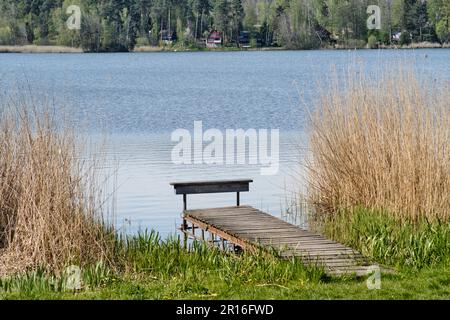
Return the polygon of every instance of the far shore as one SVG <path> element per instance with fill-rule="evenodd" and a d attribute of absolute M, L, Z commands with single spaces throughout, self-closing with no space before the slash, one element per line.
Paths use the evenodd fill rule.
<path fill-rule="evenodd" d="M 238 51 L 269 51 L 292 50 L 306 50 L 304 49 L 290 49 L 282 47 L 272 47 L 250 48 L 241 49 L 233 47 L 211 48 L 185 48 L 176 46 L 172 47 L 168 46 L 163 47 L 159 46 L 140 46 L 135 48 L 132 52 L 184 52 L 211 51 L 215 52 Z M 42 45 L 0 45 L 0 53 L 84 53 L 83 49 L 79 48 L 64 46 Z M 426 42 L 422 42 L 420 43 L 414 43 L 406 46 L 392 45 L 380 45 L 378 49 L 427 49 L 450 48 L 450 43 L 443 44 Z M 334 47 L 330 46 L 328 47 L 319 48 L 316 50 L 338 50 L 369 49 L 369 47 L 360 47 L 338 46 Z"/>
<path fill-rule="evenodd" d="M 64 46 L 59 46 L 27 45 L 21 46 L 11 45 L 0 45 L 0 53 L 83 53 L 83 50 L 81 48 L 77 48 Z"/>

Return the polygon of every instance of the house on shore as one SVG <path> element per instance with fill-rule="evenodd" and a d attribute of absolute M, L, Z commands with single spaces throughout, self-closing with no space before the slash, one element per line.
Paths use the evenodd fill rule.
<path fill-rule="evenodd" d="M 223 44 L 223 40 L 221 32 L 215 30 L 211 32 L 210 32 L 206 40 L 206 46 L 209 48 L 217 48 L 217 47 L 222 45 Z"/>

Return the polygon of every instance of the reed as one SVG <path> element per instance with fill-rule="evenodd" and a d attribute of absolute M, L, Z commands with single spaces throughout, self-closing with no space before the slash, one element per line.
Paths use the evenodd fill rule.
<path fill-rule="evenodd" d="M 324 92 L 315 112 L 312 114 L 310 130 L 310 155 L 307 166 L 309 198 L 316 210 L 316 214 L 334 214 L 342 209 L 351 209 L 356 206 L 387 211 L 397 222 L 406 220 L 418 223 L 425 219 L 431 222 L 438 221 L 447 221 L 450 217 L 450 94 L 448 83 L 439 82 L 439 87 L 434 86 L 434 81 L 419 81 L 412 71 L 403 70 L 395 74 L 386 70 L 378 80 L 365 75 L 367 72 L 351 73 L 347 79 L 336 81 L 331 91 Z"/>
<path fill-rule="evenodd" d="M 417 268 L 450 262 L 450 135 L 450 97 L 448 83 L 438 83 L 439 87 L 434 86 L 434 81 L 418 80 L 412 71 L 401 70 L 397 75 L 387 71 L 379 78 L 364 72 L 352 72 L 344 79 L 335 80 L 331 91 L 324 92 L 316 110 L 311 116 L 310 137 L 310 152 L 307 165 L 308 195 L 312 210 L 310 225 L 332 238 L 353 247 L 374 260 L 388 265 Z"/>
<path fill-rule="evenodd" d="M 87 159 L 82 146 L 72 127 L 63 121 L 49 108 L 39 108 L 22 101 L 15 100 L 14 102 L 5 102 L 0 117 L 0 276 L 21 272 L 31 269 L 43 268 L 50 272 L 60 273 L 66 266 L 73 263 L 82 266 L 111 260 L 114 241 L 114 235 L 105 222 L 102 191 L 95 159 Z"/>

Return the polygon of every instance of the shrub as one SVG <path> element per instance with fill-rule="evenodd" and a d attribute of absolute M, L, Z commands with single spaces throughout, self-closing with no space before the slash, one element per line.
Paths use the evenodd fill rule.
<path fill-rule="evenodd" d="M 374 35 L 370 35 L 368 39 L 368 44 L 369 48 L 374 49 L 378 48 L 378 41 L 376 36 Z"/>

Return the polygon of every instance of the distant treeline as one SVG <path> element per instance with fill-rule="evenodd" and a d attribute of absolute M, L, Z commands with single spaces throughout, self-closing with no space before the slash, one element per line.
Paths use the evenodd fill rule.
<path fill-rule="evenodd" d="M 224 46 L 236 46 L 241 32 L 245 30 L 250 33 L 250 46 L 278 46 L 303 49 L 334 46 L 343 47 L 356 47 L 398 44 L 402 45 L 414 42 L 448 42 L 450 38 L 450 0 L 444 0 L 96 0 L 0 0 L 0 45 L 19 45 L 30 44 L 81 47 L 86 51 L 130 51 L 137 45 L 161 45 L 170 34 L 171 45 L 187 47 L 201 46 L 210 31 L 216 30 L 221 32 Z M 70 5 L 78 5 L 81 9 L 81 30 L 71 30 L 65 25 L 69 15 L 65 12 Z M 381 28 L 377 30 L 368 30 L 367 25 L 368 14 L 367 9 L 369 5 L 378 5 L 381 10 Z"/>

